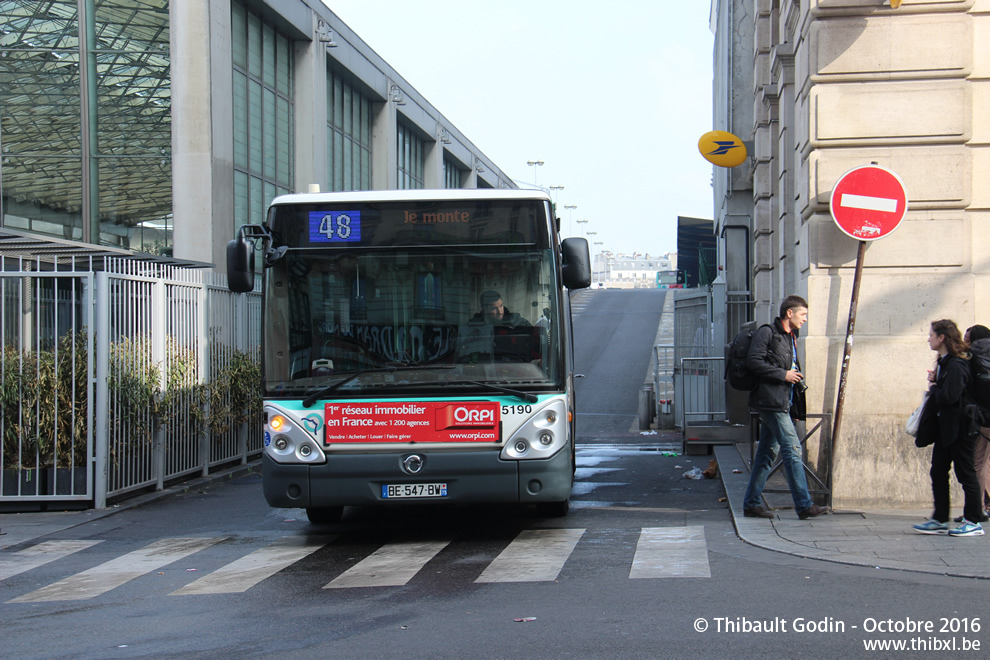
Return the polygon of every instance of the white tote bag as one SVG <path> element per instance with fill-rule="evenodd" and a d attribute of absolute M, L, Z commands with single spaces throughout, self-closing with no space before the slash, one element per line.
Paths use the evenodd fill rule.
<path fill-rule="evenodd" d="M 905 429 L 908 434 L 913 437 L 917 436 L 923 411 L 928 398 L 928 392 L 926 391 L 923 396 L 921 404 L 912 412 L 907 421 Z"/>

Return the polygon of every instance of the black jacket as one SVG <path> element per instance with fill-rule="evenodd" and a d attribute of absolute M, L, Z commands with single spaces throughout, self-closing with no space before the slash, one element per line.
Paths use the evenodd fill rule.
<path fill-rule="evenodd" d="M 792 365 L 792 337 L 784 330 L 781 320 L 777 317 L 772 326 L 764 325 L 757 329 L 753 335 L 746 361 L 746 367 L 760 381 L 749 397 L 749 408 L 759 411 L 788 412 L 795 419 L 805 419 L 806 407 L 805 394 L 786 382 L 785 378 Z M 798 335 L 796 328 L 793 332 L 795 341 Z M 798 370 L 802 369 L 798 361 Z"/>
<path fill-rule="evenodd" d="M 964 417 L 964 407 L 972 402 L 969 390 L 971 378 L 971 370 L 968 360 L 961 357 L 946 355 L 939 358 L 937 380 L 929 387 L 929 395 L 922 417 L 916 442 L 920 447 L 934 442 L 941 446 L 948 446 L 960 439 L 965 439 L 971 429 Z"/>

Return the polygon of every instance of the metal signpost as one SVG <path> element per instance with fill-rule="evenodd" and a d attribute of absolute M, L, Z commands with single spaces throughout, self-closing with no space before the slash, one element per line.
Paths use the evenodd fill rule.
<path fill-rule="evenodd" d="M 875 164 L 855 168 L 844 174 L 835 184 L 830 199 L 830 210 L 832 217 L 839 229 L 849 236 L 859 240 L 859 244 L 837 398 L 834 414 L 832 436 L 833 454 L 840 430 L 846 383 L 851 355 L 863 264 L 867 243 L 887 236 L 897 228 L 905 215 L 908 205 L 906 190 L 900 178 L 893 172 Z"/>

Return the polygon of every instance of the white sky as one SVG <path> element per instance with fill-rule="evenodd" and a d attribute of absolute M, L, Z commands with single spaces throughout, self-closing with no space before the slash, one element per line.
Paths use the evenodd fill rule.
<path fill-rule="evenodd" d="M 712 34 L 709 29 L 709 3 L 702 0 L 613 0 L 604 3 L 585 0 L 505 0 L 483 4 L 468 0 L 324 0 L 325 4 L 517 184 L 564 185 L 555 195 L 565 236 L 596 232 L 590 239 L 604 243 L 592 249 L 657 254 L 676 251 L 676 216 L 712 218 L 711 167 L 697 151 L 698 137 L 712 129 Z M 529 160 L 544 160 L 543 167 L 527 166 Z"/>

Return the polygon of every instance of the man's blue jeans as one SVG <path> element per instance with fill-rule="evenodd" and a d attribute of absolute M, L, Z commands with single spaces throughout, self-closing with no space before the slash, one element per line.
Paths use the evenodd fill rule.
<path fill-rule="evenodd" d="M 800 512 L 810 508 L 813 504 L 808 488 L 802 460 L 802 448 L 792 420 L 787 412 L 778 412 L 760 411 L 761 428 L 759 440 L 752 467 L 750 479 L 744 498 L 744 509 L 762 506 L 762 493 L 779 449 L 782 457 L 782 463 L 796 511 Z"/>

